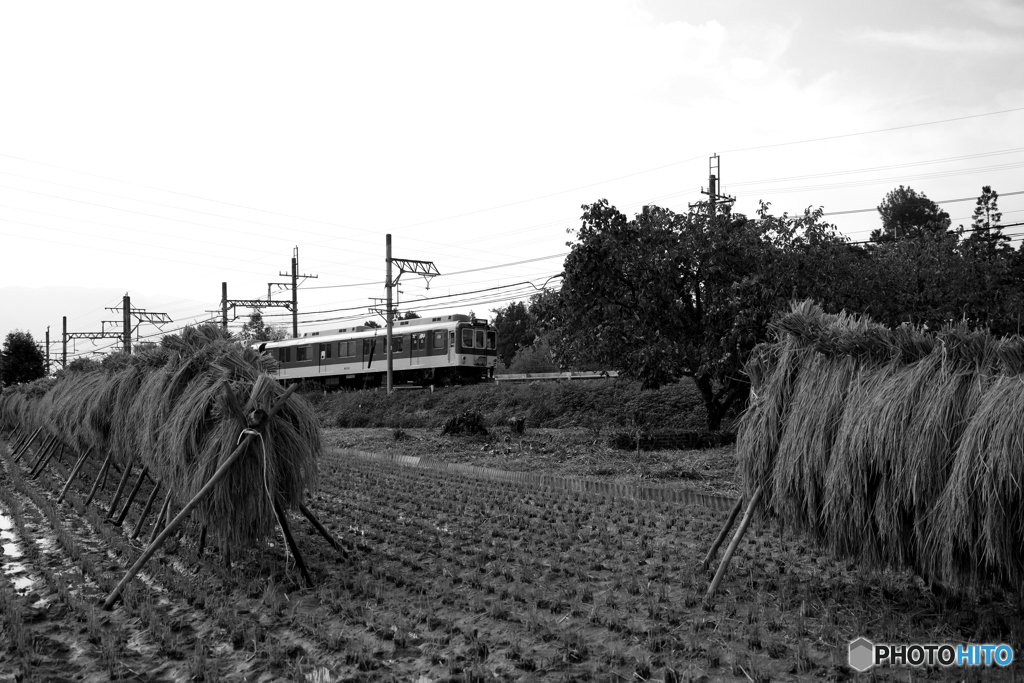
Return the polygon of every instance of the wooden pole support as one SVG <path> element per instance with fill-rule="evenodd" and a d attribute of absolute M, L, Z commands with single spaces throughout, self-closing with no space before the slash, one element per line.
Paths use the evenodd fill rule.
<path fill-rule="evenodd" d="M 169 512 L 169 508 L 171 500 L 170 490 L 165 497 L 162 505 L 154 522 L 154 525 L 150 537 L 149 542 L 151 545 L 166 524 L 166 518 Z"/>
<path fill-rule="evenodd" d="M 29 470 L 33 472 L 36 465 L 37 465 L 40 459 L 47 450 L 54 439 L 48 435 L 42 440 L 39 450 L 34 456 L 35 459 Z M 19 457 L 23 457 L 27 455 L 29 451 L 27 447 Z M 29 447 L 31 447 L 31 443 Z"/>
<path fill-rule="evenodd" d="M 159 481 L 156 481 L 152 490 L 145 504 L 139 520 L 135 527 L 131 536 L 131 540 L 136 540 L 140 533 L 150 512 L 155 499 L 159 492 L 161 486 Z"/>
<path fill-rule="evenodd" d="M 201 529 L 200 535 L 198 543 L 197 554 L 198 557 L 202 558 L 205 547 L 207 535 L 207 526 L 203 525 Z"/>
<path fill-rule="evenodd" d="M 32 444 L 36 442 L 36 437 L 43 429 L 41 426 L 36 432 L 22 448 L 22 453 L 17 454 L 14 458 L 15 463 L 24 457 L 28 453 L 32 446 Z M 47 443 L 49 443 L 49 439 L 44 437 L 42 445 L 43 449 L 45 449 Z"/>
<path fill-rule="evenodd" d="M 313 587 L 313 583 L 300 552 L 290 530 L 285 511 L 278 496 L 275 496 L 273 501 L 276 514 L 279 524 L 284 535 L 288 546 L 305 581 L 308 587 Z"/>
<path fill-rule="evenodd" d="M 22 431 L 20 422 L 15 428 L 13 432 L 9 435 L 8 440 L 9 441 L 12 454 L 15 452 L 27 435 L 27 431 Z"/>
<path fill-rule="evenodd" d="M 105 600 L 103 608 L 109 610 L 117 600 L 126 585 L 141 569 L 163 543 L 213 489 L 219 481 L 225 477 L 235 461 L 245 453 L 254 438 L 254 434 L 250 433 L 244 435 L 241 441 L 201 490 L 186 504 L 178 514 L 151 543 Z M 297 388 L 298 384 L 293 384 L 285 392 L 269 412 L 267 417 L 268 421 L 283 407 L 287 400 Z"/>
<path fill-rule="evenodd" d="M 758 486 L 752 496 L 739 526 L 723 557 L 720 565 L 703 601 L 705 608 L 710 607 L 712 599 L 724 576 L 731 559 L 752 518 L 755 509 L 760 500 L 762 493 L 762 486 Z"/>
<path fill-rule="evenodd" d="M 13 461 L 16 462 L 21 458 L 25 451 L 34 441 L 43 427 L 39 427 L 22 443 L 19 445 L 18 450 L 14 455 Z"/>
<path fill-rule="evenodd" d="M 56 453 L 59 461 L 65 447 L 65 445 L 61 442 L 55 442 L 55 445 L 51 449 L 49 453 L 43 461 L 39 465 L 37 470 L 32 475 L 32 479 L 37 479 L 45 468 L 48 463 Z"/>
<path fill-rule="evenodd" d="M 85 504 L 87 506 L 91 503 L 97 491 L 101 478 L 104 477 L 109 467 L 111 460 L 111 456 L 109 452 L 100 468 L 100 469 L 87 497 Z"/>
<path fill-rule="evenodd" d="M 719 548 L 731 529 L 742 506 L 742 496 L 737 500 L 726 521 L 708 552 L 702 564 L 701 571 L 706 571 Z"/>
<path fill-rule="evenodd" d="M 129 495 L 123 507 L 114 524 L 118 527 L 121 527 L 128 513 L 130 506 L 134 501 L 146 477 L 148 469 L 147 467 L 143 467 L 136 482 Z"/>
<path fill-rule="evenodd" d="M 29 474 L 31 475 L 35 473 L 36 469 L 50 451 L 57 444 L 57 438 L 54 436 L 48 436 L 45 440 L 34 461 L 29 468 Z"/>
<path fill-rule="evenodd" d="M 58 503 L 63 500 L 69 488 L 71 483 L 80 471 L 85 461 L 92 450 L 92 446 L 89 446 L 79 458 L 72 470 L 57 500 Z"/>
<path fill-rule="evenodd" d="M 302 513 L 312 524 L 321 535 L 340 553 L 344 556 L 348 555 L 337 539 L 324 526 L 309 508 L 304 503 L 300 503 L 299 508 Z"/>
<path fill-rule="evenodd" d="M 125 488 L 133 467 L 133 461 L 129 461 L 124 468 L 120 481 L 111 501 L 106 518 L 108 520 L 112 518 Z"/>

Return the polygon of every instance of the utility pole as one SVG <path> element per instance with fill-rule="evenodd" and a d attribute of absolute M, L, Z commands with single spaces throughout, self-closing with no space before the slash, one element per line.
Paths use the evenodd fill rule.
<path fill-rule="evenodd" d="M 109 311 L 122 313 L 122 321 L 101 321 L 103 331 L 99 333 L 70 333 L 67 338 L 86 338 L 93 339 L 119 336 L 122 340 L 123 349 L 125 353 L 131 353 L 131 335 L 133 327 L 133 318 L 139 323 L 145 322 L 154 324 L 159 327 L 164 324 L 174 322 L 167 313 L 149 312 L 144 309 L 131 308 L 130 296 L 126 293 L 123 298 L 122 307 L 105 307 Z M 122 334 L 106 333 L 105 324 L 122 325 Z"/>
<path fill-rule="evenodd" d="M 273 301 L 270 296 L 270 284 L 277 284 L 273 283 L 268 284 L 268 300 L 257 299 L 235 300 L 227 298 L 227 283 L 222 281 L 222 308 L 218 311 L 206 311 L 209 313 L 220 313 L 222 320 L 222 326 L 226 331 L 228 323 L 228 307 L 232 309 L 231 321 L 237 319 L 236 307 L 256 309 L 271 307 L 283 307 L 287 309 L 291 309 L 293 303 L 289 301 Z"/>
<path fill-rule="evenodd" d="M 721 176 L 720 167 L 720 160 L 717 153 L 709 157 L 709 186 L 707 192 L 702 188 L 701 192 L 708 195 L 709 212 L 709 216 L 713 222 L 716 215 L 716 203 L 720 200 L 727 204 L 732 204 L 736 198 L 728 195 L 719 194 Z"/>
<path fill-rule="evenodd" d="M 292 299 L 291 306 L 293 321 L 293 338 L 298 338 L 298 321 L 297 317 L 298 313 L 297 296 L 298 278 L 317 278 L 317 275 L 302 274 L 298 275 L 298 247 L 295 245 L 291 262 L 291 279 Z M 285 277 L 289 275 L 288 273 L 279 273 L 279 275 Z"/>
<path fill-rule="evenodd" d="M 66 370 L 67 366 L 67 342 L 68 338 L 67 327 L 67 317 L 63 315 L 62 322 L 62 364 L 61 362 L 62 368 Z"/>
<path fill-rule="evenodd" d="M 50 372 L 50 326 L 47 326 L 46 333 L 46 358 L 45 362 L 46 374 L 48 376 Z"/>
<path fill-rule="evenodd" d="M 430 278 L 440 274 L 433 262 L 393 258 L 391 234 L 386 234 L 386 310 L 385 315 L 387 323 L 386 328 L 387 362 L 387 393 L 391 393 L 393 389 L 393 367 L 392 344 L 393 318 L 394 309 L 392 303 L 392 289 L 396 287 L 402 275 L 407 272 L 418 274 L 425 278 L 429 289 Z M 392 279 L 393 266 L 398 266 L 398 276 Z M 371 308 L 370 311 L 379 313 L 379 309 Z"/>
<path fill-rule="evenodd" d="M 123 349 L 126 354 L 131 354 L 131 333 L 132 329 L 131 318 L 130 296 L 126 293 L 123 298 L 123 330 L 124 334 L 123 345 Z"/>

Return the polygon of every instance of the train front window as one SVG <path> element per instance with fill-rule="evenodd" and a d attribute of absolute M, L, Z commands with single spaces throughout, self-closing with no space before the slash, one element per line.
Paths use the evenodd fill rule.
<path fill-rule="evenodd" d="M 465 348 L 473 348 L 473 330 L 469 328 L 464 328 L 462 331 L 462 346 Z"/>
<path fill-rule="evenodd" d="M 487 342 L 485 347 L 489 350 L 494 350 L 496 341 L 496 334 L 492 331 L 488 331 L 486 337 Z"/>
<path fill-rule="evenodd" d="M 485 333 L 481 330 L 477 330 L 476 333 L 475 347 L 481 349 L 485 348 Z"/>

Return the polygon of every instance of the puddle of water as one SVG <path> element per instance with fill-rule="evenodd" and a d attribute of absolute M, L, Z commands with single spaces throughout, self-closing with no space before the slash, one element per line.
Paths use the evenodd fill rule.
<path fill-rule="evenodd" d="M 0 566 L 0 570 L 9 577 L 16 591 L 21 592 L 27 592 L 36 583 L 36 579 L 27 573 L 27 567 L 20 562 L 12 561 L 22 557 L 23 553 L 17 534 L 13 529 L 13 521 L 11 517 L 0 512 L 0 526 L 2 538 L 8 542 L 2 544 L 2 556 L 6 561 Z"/>

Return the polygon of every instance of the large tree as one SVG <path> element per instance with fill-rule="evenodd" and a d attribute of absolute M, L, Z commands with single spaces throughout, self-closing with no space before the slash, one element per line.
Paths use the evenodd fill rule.
<path fill-rule="evenodd" d="M 982 187 L 982 194 L 978 197 L 972 217 L 972 223 L 969 232 L 964 240 L 963 248 L 967 256 L 988 260 L 1001 256 L 1006 257 L 1011 253 L 1010 238 L 1002 233 L 1000 226 L 1002 215 L 998 208 L 998 194 L 988 185 Z M 961 229 L 960 234 L 967 232 Z"/>
<path fill-rule="evenodd" d="M 240 340 L 247 343 L 259 341 L 278 341 L 287 338 L 288 334 L 284 329 L 267 324 L 263 319 L 262 313 L 258 310 L 254 310 L 250 315 L 249 319 L 243 326 L 239 336 Z"/>
<path fill-rule="evenodd" d="M 524 302 L 520 301 L 508 304 L 505 308 L 492 310 L 494 317 L 493 322 L 496 332 L 498 357 L 506 367 L 511 365 L 515 356 L 521 349 L 530 347 L 533 343 L 537 336 L 537 323 Z"/>
<path fill-rule="evenodd" d="M 0 381 L 4 387 L 32 381 L 44 377 L 46 373 L 44 354 L 36 345 L 31 333 L 19 330 L 15 330 L 7 334 L 0 355 Z"/>
<path fill-rule="evenodd" d="M 881 204 L 877 207 L 882 223 L 882 228 L 872 231 L 869 238 L 873 242 L 889 242 L 917 238 L 927 235 L 934 236 L 944 233 L 950 228 L 951 221 L 948 214 L 922 193 L 918 193 L 911 188 L 901 185 L 886 195 Z"/>
<path fill-rule="evenodd" d="M 813 297 L 840 307 L 859 304 L 867 287 L 857 275 L 867 254 L 837 235 L 834 226 L 821 222 L 821 209 L 798 216 L 772 217 L 763 203 L 757 220 L 720 211 L 710 216 L 705 205 L 682 215 L 651 205 L 631 220 L 603 200 L 587 207 L 565 263 L 565 276 L 556 307 L 549 302 L 545 316 L 554 320 L 558 333 L 554 346 L 561 360 L 568 363 L 599 362 L 651 388 L 691 376 L 704 399 L 710 429 L 717 429 L 729 410 L 742 406 L 750 387 L 741 367 L 752 348 L 767 337 L 772 316 L 794 298 Z"/>

